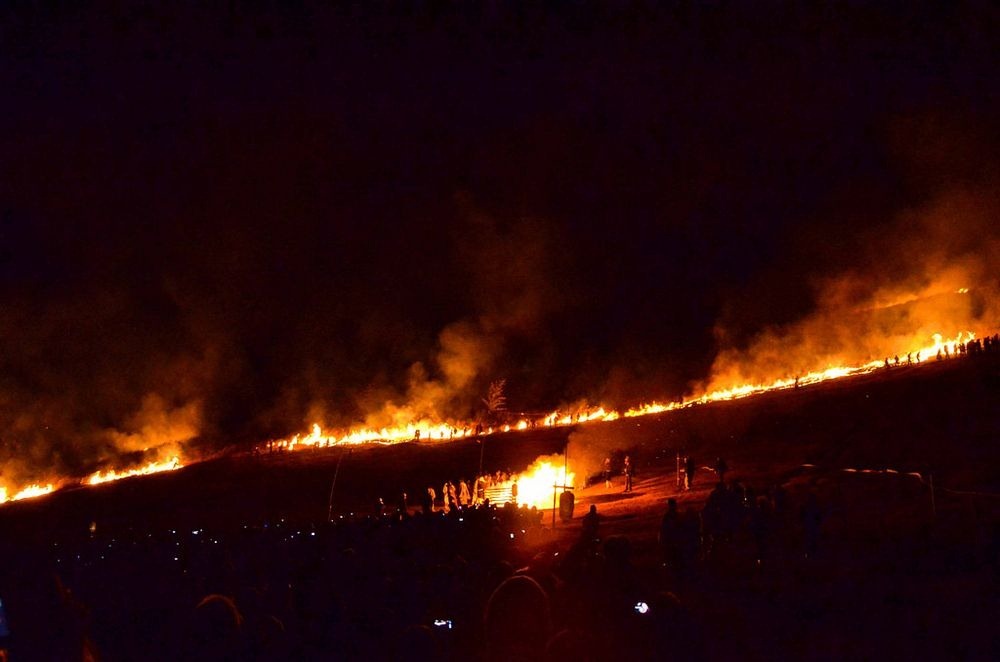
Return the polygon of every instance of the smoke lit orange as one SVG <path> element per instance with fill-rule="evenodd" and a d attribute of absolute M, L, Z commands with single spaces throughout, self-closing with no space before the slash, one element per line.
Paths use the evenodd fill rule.
<path fill-rule="evenodd" d="M 523 419 L 496 428 L 490 427 L 481 430 L 486 435 L 514 430 L 523 430 L 538 426 L 553 427 L 574 425 L 597 421 L 613 421 L 623 417 L 634 417 L 656 414 L 706 403 L 738 399 L 766 392 L 803 386 L 872 372 L 885 366 L 886 358 L 855 365 L 832 366 L 795 377 L 786 377 L 767 383 L 738 385 L 667 403 L 651 402 L 619 412 L 602 406 L 578 406 L 571 412 L 556 411 L 538 419 Z M 376 430 L 363 428 L 337 432 L 324 431 L 318 423 L 313 425 L 310 433 L 272 442 L 272 447 L 285 450 L 370 442 L 388 443 L 418 440 L 450 440 L 474 435 L 475 425 L 467 423 L 415 422 L 407 425 Z M 933 334 L 933 342 L 917 348 L 910 348 L 902 354 L 904 362 L 921 363 L 936 358 L 939 352 L 954 354 L 957 346 L 976 338 L 974 333 L 967 331 L 947 340 L 939 334 Z"/>
<path fill-rule="evenodd" d="M 538 418 L 524 418 L 501 426 L 480 428 L 471 423 L 422 420 L 394 426 L 377 428 L 361 427 L 338 431 L 326 431 L 317 422 L 308 433 L 269 442 L 271 448 L 287 451 L 348 444 L 373 443 L 397 443 L 418 440 L 443 441 L 537 427 L 552 427 L 576 425 L 597 421 L 613 421 L 620 418 L 651 415 L 711 402 L 737 399 L 771 391 L 792 388 L 873 372 L 885 366 L 888 358 L 852 365 L 834 365 L 794 377 L 784 377 L 767 383 L 739 384 L 672 402 L 651 402 L 621 411 L 602 406 L 578 405 L 570 411 L 557 411 Z M 554 484 L 572 485 L 573 473 L 548 462 L 536 463 L 518 478 L 519 502 L 544 508 L 550 503 Z M 87 485 L 95 485 L 125 478 L 179 469 L 186 464 L 180 455 L 161 461 L 154 461 L 137 468 L 100 470 L 78 482 Z M 931 343 L 909 348 L 901 354 L 904 362 L 918 364 L 938 357 L 939 353 L 953 355 L 958 345 L 974 339 L 976 334 L 966 331 L 946 340 L 940 334 L 934 334 Z M 16 486 L 0 485 L 0 503 L 42 496 L 71 481 L 60 481 Z"/>

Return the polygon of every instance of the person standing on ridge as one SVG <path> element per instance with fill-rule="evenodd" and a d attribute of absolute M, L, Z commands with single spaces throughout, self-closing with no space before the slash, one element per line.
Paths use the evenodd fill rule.
<path fill-rule="evenodd" d="M 720 482 L 724 482 L 725 476 L 726 471 L 728 470 L 728 466 L 725 460 L 721 456 L 716 459 L 715 469 L 717 473 L 719 483 Z"/>

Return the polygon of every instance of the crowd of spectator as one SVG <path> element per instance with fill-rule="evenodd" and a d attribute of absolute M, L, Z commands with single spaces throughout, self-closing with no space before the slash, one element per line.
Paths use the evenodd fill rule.
<path fill-rule="evenodd" d="M 17 607 L 26 597 L 14 590 L 8 603 L 12 633 L 6 645 L 20 658 L 19 642 L 44 640 L 43 658 L 70 659 L 90 655 L 95 659 L 356 659 L 588 659 L 632 654 L 644 660 L 668 650 L 699 658 L 701 629 L 677 597 L 690 577 L 750 536 L 758 564 L 769 556 L 767 549 L 785 512 L 782 492 L 757 497 L 749 490 L 720 482 L 700 512 L 679 513 L 672 499 L 659 531 L 662 559 L 655 567 L 634 565 L 629 537 L 603 537 L 596 506 L 569 527 L 580 534 L 559 538 L 543 525 L 541 511 L 509 503 L 499 508 L 487 501 L 431 509 L 382 507 L 376 515 L 339 516 L 332 522 L 309 524 L 280 520 L 218 530 L 120 531 L 111 536 L 95 526 L 74 539 L 53 543 L 47 553 L 17 560 L 36 574 L 34 601 L 40 601 L 48 615 L 41 640 Z"/>
<path fill-rule="evenodd" d="M 98 659 L 318 659 L 371 657 L 377 659 L 481 659 L 542 658 L 547 647 L 563 650 L 579 645 L 581 624 L 593 627 L 606 620 L 600 604 L 613 603 L 628 561 L 620 546 L 610 555 L 601 548 L 583 555 L 572 550 L 541 551 L 550 532 L 542 527 L 540 511 L 510 504 L 498 507 L 486 503 L 424 514 L 421 510 L 335 520 L 311 526 L 279 521 L 214 532 L 202 529 L 101 535 L 100 527 L 73 540 L 54 543 L 47 554 L 17 560 L 23 568 L 35 568 L 30 597 L 15 589 L 7 600 L 12 633 L 7 644 L 15 657 L 75 660 L 86 654 Z M 24 600 L 44 605 L 45 625 L 27 622 Z M 640 615 L 625 605 L 622 622 L 608 622 L 588 635 L 626 626 Z M 596 643 L 621 650 L 620 633 L 614 629 Z M 629 640 L 641 648 L 650 642 L 633 637 Z M 29 630 L 44 627 L 45 637 Z"/>

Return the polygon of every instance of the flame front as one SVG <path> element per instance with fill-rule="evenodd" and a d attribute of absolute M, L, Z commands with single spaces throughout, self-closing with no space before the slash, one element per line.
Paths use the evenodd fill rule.
<path fill-rule="evenodd" d="M 25 499 L 36 497 L 51 493 L 56 487 L 50 483 L 45 485 L 37 484 L 29 485 L 21 489 L 12 496 L 8 496 L 8 489 L 5 487 L 0 487 L 0 503 Z"/>
<path fill-rule="evenodd" d="M 768 383 L 740 384 L 668 403 L 652 402 L 633 407 L 621 412 L 602 406 L 580 405 L 573 407 L 571 412 L 557 411 L 536 419 L 524 418 L 496 428 L 491 427 L 483 428 L 478 434 L 488 435 L 516 430 L 520 431 L 538 427 L 561 427 L 598 421 L 609 422 L 619 419 L 658 414 L 701 404 L 739 399 L 766 392 L 792 388 L 868 373 L 884 367 L 889 359 L 884 358 L 854 365 L 834 365 L 794 377 L 780 378 Z M 477 436 L 475 424 L 458 422 L 450 423 L 423 421 L 395 427 L 378 429 L 360 428 L 337 432 L 324 431 L 318 423 L 313 423 L 310 433 L 270 442 L 271 449 L 290 450 L 372 442 L 393 443 L 424 440 L 441 441 Z M 931 343 L 916 347 L 912 347 L 901 353 L 901 363 L 916 364 L 937 358 L 939 353 L 954 355 L 957 347 L 974 339 L 976 335 L 969 330 L 945 340 L 940 333 L 933 334 Z"/>
<path fill-rule="evenodd" d="M 512 431 L 522 431 L 540 427 L 567 426 L 657 414 L 706 403 L 738 399 L 766 392 L 803 386 L 872 372 L 886 366 L 891 359 L 884 358 L 853 365 L 833 365 L 793 377 L 785 377 L 766 383 L 738 384 L 671 402 L 652 402 L 620 411 L 606 407 L 580 404 L 542 416 L 512 421 L 497 427 L 483 427 L 469 422 L 420 420 L 391 427 L 358 427 L 336 432 L 326 431 L 316 422 L 308 433 L 268 442 L 267 449 L 288 451 L 348 444 L 377 443 L 399 443 L 413 441 L 445 441 Z M 42 496 L 66 484 L 96 485 L 125 478 L 179 469 L 187 463 L 180 454 L 165 460 L 157 460 L 137 468 L 98 471 L 81 480 L 60 479 L 17 486 L 0 484 L 0 503 Z M 518 478 L 518 503 L 541 508 L 550 508 L 554 485 L 572 486 L 574 477 L 558 460 L 537 461 Z M 956 348 L 976 338 L 974 333 L 966 331 L 946 340 L 939 332 L 932 335 L 932 342 L 910 348 L 893 358 L 892 364 L 917 364 L 956 354 Z"/>
<path fill-rule="evenodd" d="M 89 485 L 95 485 L 130 477 L 175 470 L 184 466 L 176 456 L 166 461 L 158 462 L 151 462 L 144 466 L 139 468 L 123 470 L 122 471 L 110 470 L 103 472 L 99 471 L 86 478 L 83 482 Z"/>

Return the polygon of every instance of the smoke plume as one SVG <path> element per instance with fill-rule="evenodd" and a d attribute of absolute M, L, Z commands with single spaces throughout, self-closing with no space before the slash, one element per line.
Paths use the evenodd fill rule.
<path fill-rule="evenodd" d="M 894 223 L 876 236 L 866 237 L 863 252 L 854 258 L 861 264 L 815 281 L 815 310 L 796 323 L 763 329 L 745 346 L 726 346 L 727 328 L 716 326 L 716 335 L 722 345 L 703 388 L 708 391 L 749 383 L 766 383 L 840 365 L 858 365 L 933 345 L 935 333 L 950 339 L 967 330 L 979 335 L 995 333 L 1000 324 L 997 266 L 1000 262 L 1000 233 L 997 222 L 1000 206 L 996 188 L 958 188 L 941 193 L 927 204 L 900 214 Z"/>

